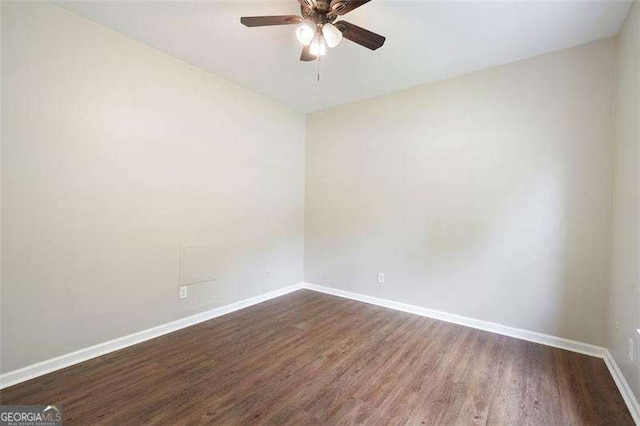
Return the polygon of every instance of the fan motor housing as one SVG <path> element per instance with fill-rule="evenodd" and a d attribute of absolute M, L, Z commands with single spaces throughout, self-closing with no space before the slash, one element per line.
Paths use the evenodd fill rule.
<path fill-rule="evenodd" d="M 323 24 L 328 22 L 332 22 L 336 19 L 339 12 L 347 8 L 348 4 L 348 0 L 300 0 L 304 5 L 301 7 L 303 16 L 319 24 Z"/>
<path fill-rule="evenodd" d="M 301 8 L 302 10 L 302 15 L 304 19 L 309 20 L 313 22 L 318 25 L 320 25 L 333 22 L 337 17 L 337 14 L 326 12 L 321 12 L 316 9 Z"/>
<path fill-rule="evenodd" d="M 314 9 L 318 12 L 325 13 L 329 12 L 330 8 L 330 2 L 327 0 L 316 0 L 315 3 L 315 7 Z M 313 0 L 305 0 L 306 3 Z"/>

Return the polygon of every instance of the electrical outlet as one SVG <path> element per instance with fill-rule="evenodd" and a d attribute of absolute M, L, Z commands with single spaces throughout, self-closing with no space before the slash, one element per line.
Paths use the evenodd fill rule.
<path fill-rule="evenodd" d="M 179 298 L 181 299 L 185 299 L 188 298 L 188 287 L 186 286 L 180 286 Z"/>
<path fill-rule="evenodd" d="M 384 273 L 380 272 L 378 274 L 378 283 L 383 283 L 385 282 L 385 278 Z"/>
<path fill-rule="evenodd" d="M 629 338 L 628 343 L 628 357 L 631 362 L 635 361 L 634 360 L 634 342 L 632 338 Z"/>
<path fill-rule="evenodd" d="M 616 321 L 615 324 L 614 330 L 617 332 L 618 330 L 619 332 L 620 325 L 619 321 Z"/>

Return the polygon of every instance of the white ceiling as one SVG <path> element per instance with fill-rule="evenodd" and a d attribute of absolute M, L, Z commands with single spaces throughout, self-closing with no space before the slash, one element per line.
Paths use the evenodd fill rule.
<path fill-rule="evenodd" d="M 63 7 L 236 83 L 302 111 L 314 111 L 395 91 L 605 38 L 616 35 L 630 7 L 630 1 L 485 2 L 373 1 L 344 16 L 346 20 L 388 37 L 385 45 L 377 51 L 372 51 L 345 40 L 321 60 L 321 82 L 316 81 L 316 63 L 302 63 L 298 60 L 301 48 L 294 36 L 295 26 L 248 28 L 239 23 L 240 16 L 299 14 L 299 5 L 296 0 L 260 1 L 233 0 L 201 2 L 121 2 L 107 1 L 57 2 Z"/>

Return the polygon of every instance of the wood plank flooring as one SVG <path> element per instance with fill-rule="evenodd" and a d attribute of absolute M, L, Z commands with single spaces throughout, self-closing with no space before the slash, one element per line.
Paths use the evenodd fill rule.
<path fill-rule="evenodd" d="M 307 290 L 303 290 L 79 364 L 0 391 L 1 404 L 63 404 L 65 424 L 259 424 L 394 424 L 459 425 L 475 424 L 512 425 L 630 425 L 634 423 L 603 361 L 595 358 Z"/>

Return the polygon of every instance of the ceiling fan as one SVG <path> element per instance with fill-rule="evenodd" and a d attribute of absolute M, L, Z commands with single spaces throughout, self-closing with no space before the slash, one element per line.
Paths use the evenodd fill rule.
<path fill-rule="evenodd" d="M 326 54 L 326 46 L 333 48 L 340 43 L 343 37 L 372 50 L 380 48 L 385 43 L 385 37 L 372 32 L 345 21 L 334 22 L 337 18 L 369 2 L 371 0 L 298 0 L 301 6 L 301 16 L 294 15 L 241 17 L 241 23 L 249 27 L 299 24 L 296 30 L 297 38 L 303 46 L 302 53 L 300 57 L 300 61 L 312 61 Z"/>

